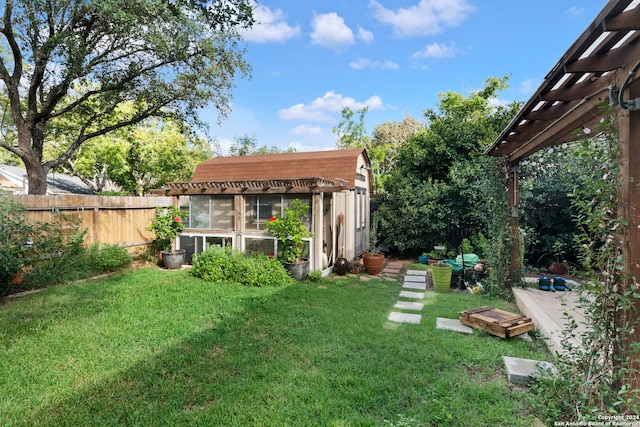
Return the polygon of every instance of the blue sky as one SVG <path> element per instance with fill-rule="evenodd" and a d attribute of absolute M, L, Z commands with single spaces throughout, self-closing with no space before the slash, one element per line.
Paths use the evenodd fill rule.
<path fill-rule="evenodd" d="M 539 0 L 535 1 L 505 0 L 348 0 L 339 1 L 264 0 L 259 3 L 255 12 L 257 25 L 244 35 L 247 50 L 246 59 L 253 67 L 251 80 L 237 79 L 231 103 L 233 112 L 219 126 L 214 108 L 204 110 L 200 116 L 210 124 L 210 137 L 216 138 L 225 152 L 235 137 L 247 134 L 255 137 L 259 146 L 293 147 L 298 151 L 315 151 L 335 148 L 336 137 L 331 131 L 339 122 L 341 109 L 347 105 L 355 110 L 368 105 L 365 123 L 369 133 L 376 125 L 390 121 L 399 121 L 408 114 L 422 122 L 422 110 L 437 106 L 439 93 L 450 91 L 466 94 L 481 87 L 487 77 L 511 75 L 509 88 L 495 102 L 526 101 L 541 83 L 544 77 L 606 4 L 606 0 Z"/>

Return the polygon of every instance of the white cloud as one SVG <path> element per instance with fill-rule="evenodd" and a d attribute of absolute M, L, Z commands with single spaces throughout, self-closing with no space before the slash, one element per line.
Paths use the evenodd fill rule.
<path fill-rule="evenodd" d="M 337 94 L 330 90 L 321 97 L 315 99 L 309 104 L 300 103 L 278 111 L 278 117 L 284 120 L 295 120 L 316 121 L 332 123 L 335 122 L 335 115 L 340 113 L 344 107 L 349 107 L 354 110 L 357 110 L 367 106 L 371 110 L 379 110 L 384 108 L 382 100 L 379 96 L 375 95 L 362 102 L 357 101 L 350 97 L 345 97 L 341 94 Z"/>
<path fill-rule="evenodd" d="M 322 133 L 322 131 L 321 127 L 317 126 L 303 125 L 301 125 L 296 127 L 289 130 L 288 133 L 291 135 L 318 135 Z"/>
<path fill-rule="evenodd" d="M 367 44 L 371 44 L 374 40 L 374 36 L 372 32 L 366 30 L 361 27 L 358 27 L 358 31 L 357 38 Z"/>
<path fill-rule="evenodd" d="M 520 83 L 518 91 L 522 94 L 527 95 L 532 95 L 540 84 L 538 80 L 526 77 L 521 83 Z"/>
<path fill-rule="evenodd" d="M 375 0 L 370 0 L 369 7 L 373 10 L 375 18 L 381 22 L 392 26 L 395 35 L 402 37 L 422 36 L 438 34 L 448 27 L 454 27 L 460 24 L 475 8 L 466 0 L 420 0 L 418 4 L 407 8 L 400 8 L 396 11 L 385 8 L 382 4 Z"/>
<path fill-rule="evenodd" d="M 456 45 L 452 43 L 449 45 L 435 42 L 428 45 L 422 50 L 412 54 L 411 58 L 415 59 L 434 58 L 438 59 L 445 58 L 450 58 L 454 57 L 457 51 Z"/>
<path fill-rule="evenodd" d="M 391 70 L 399 69 L 399 65 L 392 61 L 372 61 L 366 58 L 360 58 L 356 61 L 351 61 L 349 64 L 350 67 L 357 70 L 367 68 L 386 70 Z"/>
<path fill-rule="evenodd" d="M 243 34 L 244 40 L 261 43 L 276 42 L 283 42 L 300 34 L 300 29 L 299 25 L 292 26 L 286 22 L 286 14 L 280 9 L 272 10 L 267 7 L 261 5 L 254 8 L 254 17 L 256 22 L 252 28 Z"/>
<path fill-rule="evenodd" d="M 575 6 L 577 7 L 572 7 L 568 9 L 567 9 L 565 13 L 571 16 L 581 16 L 584 14 L 585 10 L 584 8 Z"/>
<path fill-rule="evenodd" d="M 335 139 L 331 141 L 332 145 L 327 147 L 327 141 L 311 143 L 306 142 L 294 141 L 290 141 L 287 148 L 293 148 L 297 152 L 310 152 L 321 151 L 334 150 L 336 149 L 335 144 Z"/>
<path fill-rule="evenodd" d="M 493 107 L 505 107 L 512 103 L 512 101 L 508 100 L 500 99 L 493 97 L 487 100 L 489 105 Z"/>
<path fill-rule="evenodd" d="M 313 30 L 311 34 L 312 43 L 335 50 L 340 50 L 346 46 L 353 44 L 355 40 L 353 32 L 344 22 L 344 19 L 338 16 L 335 12 L 324 14 L 315 14 L 312 20 L 312 24 Z"/>

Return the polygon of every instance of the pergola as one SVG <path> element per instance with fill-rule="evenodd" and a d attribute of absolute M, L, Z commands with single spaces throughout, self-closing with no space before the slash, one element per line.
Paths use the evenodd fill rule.
<path fill-rule="evenodd" d="M 640 64 L 640 0 L 610 0 L 591 24 L 573 44 L 547 75 L 539 88 L 485 153 L 494 156 L 503 156 L 508 160 L 510 171 L 510 181 L 509 189 L 512 212 L 511 228 L 514 244 L 511 254 L 512 271 L 519 271 L 518 207 L 518 194 L 519 162 L 537 151 L 565 143 L 594 136 L 593 132 L 603 115 L 606 104 L 614 105 L 622 150 L 622 163 L 621 214 L 628 221 L 627 240 L 624 246 L 625 270 L 629 272 L 632 278 L 640 278 L 640 187 L 640 85 L 636 73 Z M 636 388 L 640 388 L 640 374 L 635 373 L 633 379 Z M 630 355 L 635 361 L 635 367 L 640 368 L 640 354 Z M 636 312 L 628 315 L 638 318 L 640 311 L 640 301 L 636 301 Z M 626 279 L 625 287 L 635 286 L 636 279 Z M 640 343 L 640 329 L 635 331 L 635 341 Z"/>

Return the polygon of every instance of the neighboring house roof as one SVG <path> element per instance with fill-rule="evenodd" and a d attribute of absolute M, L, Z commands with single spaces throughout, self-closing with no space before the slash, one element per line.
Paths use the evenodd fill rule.
<path fill-rule="evenodd" d="M 362 154 L 367 166 L 370 166 L 368 157 L 365 150 L 361 148 L 353 149 L 310 152 L 269 154 L 261 155 L 226 157 L 218 157 L 198 164 L 191 182 L 290 179 L 315 177 L 342 183 L 347 189 L 355 189 L 356 173 L 368 173 L 364 171 L 358 171 L 358 159 Z"/>
<path fill-rule="evenodd" d="M 50 172 L 47 176 L 47 194 L 94 194 L 94 191 L 83 182 L 79 178 L 59 173 Z M 0 187 L 14 193 L 22 194 L 26 194 L 28 190 L 28 181 L 26 169 L 22 167 L 5 165 L 0 165 Z"/>

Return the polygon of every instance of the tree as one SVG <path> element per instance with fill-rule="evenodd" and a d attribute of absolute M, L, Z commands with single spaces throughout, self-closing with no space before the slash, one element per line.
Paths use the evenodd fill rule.
<path fill-rule="evenodd" d="M 445 242 L 453 230 L 469 234 L 474 231 L 486 233 L 495 213 L 487 211 L 487 206 L 494 206 L 490 199 L 495 199 L 493 188 L 487 185 L 487 175 L 499 176 L 498 166 L 494 160 L 481 154 L 489 145 L 517 111 L 518 103 L 507 106 L 494 106 L 490 101 L 501 90 L 506 87 L 507 78 L 490 78 L 483 89 L 474 92 L 467 96 L 452 92 L 441 94 L 438 108 L 425 110 L 427 126 L 419 132 L 409 137 L 399 149 L 395 158 L 393 170 L 385 185 L 385 191 L 379 209 L 381 234 L 387 243 L 399 250 L 422 251 L 430 245 Z M 460 242 L 450 240 L 449 246 L 454 249 Z M 494 209 L 505 209 L 501 204 Z"/>
<path fill-rule="evenodd" d="M 573 154 L 577 147 L 566 145 L 535 153 L 520 163 L 520 203 L 521 207 L 520 226 L 525 231 L 526 255 L 529 264 L 535 267 L 546 267 L 546 265 L 538 265 L 538 261 L 543 253 L 558 255 L 563 252 L 561 257 L 573 262 L 577 260 L 578 249 L 573 237 L 577 233 L 570 189 L 576 188 L 572 183 L 584 178 L 590 171 L 579 163 L 580 157 Z M 579 187 L 591 188 L 586 179 Z"/>
<path fill-rule="evenodd" d="M 234 137 L 234 141 L 230 147 L 229 152 L 230 156 L 244 156 L 251 155 L 256 150 L 257 142 L 256 137 L 252 135 L 244 133 L 243 135 Z"/>
<path fill-rule="evenodd" d="M 256 136 L 248 134 L 243 134 L 243 135 L 234 137 L 234 141 L 229 150 L 229 155 L 234 156 L 262 155 L 265 154 L 273 154 L 289 152 L 295 152 L 295 148 L 291 147 L 287 149 L 281 149 L 275 146 L 269 147 L 265 145 L 258 147 Z"/>
<path fill-rule="evenodd" d="M 150 189 L 160 187 L 171 181 L 185 181 L 190 180 L 197 164 L 212 157 L 213 153 L 211 147 L 207 141 L 189 130 L 185 125 L 174 120 L 160 121 L 156 119 L 148 119 L 134 127 L 121 128 L 104 135 L 92 139 L 83 144 L 58 170 L 78 177 L 96 192 L 114 191 L 129 194 L 147 194 Z M 59 156 L 65 145 L 63 137 L 54 139 L 45 151 L 45 155 L 52 157 Z"/>
<path fill-rule="evenodd" d="M 175 118 L 198 124 L 197 110 L 209 103 L 214 103 L 221 120 L 228 114 L 233 81 L 237 74 L 248 75 L 250 67 L 243 58 L 244 50 L 240 45 L 241 37 L 238 30 L 253 26 L 252 2 L 248 0 L 116 0 L 112 1 L 92 0 L 70 2 L 65 0 L 6 0 L 0 7 L 2 18 L 0 26 L 0 44 L 7 49 L 0 51 L 0 78 L 3 83 L 2 92 L 7 98 L 16 140 L 5 137 L 0 140 L 0 146 L 17 155 L 25 164 L 29 181 L 29 194 L 42 194 L 46 193 L 46 175 L 48 171 L 61 165 L 85 142 L 118 129 L 137 124 L 150 117 Z M 65 132 L 67 140 L 64 151 L 57 158 L 47 159 L 43 156 L 46 143 L 54 132 Z M 118 108 L 125 103 L 131 103 L 133 109 L 125 110 Z"/>
<path fill-rule="evenodd" d="M 339 136 L 336 145 L 339 149 L 358 148 L 366 148 L 372 167 L 373 185 L 380 192 L 384 192 L 384 183 L 393 166 L 396 152 L 402 143 L 409 137 L 419 132 L 422 126 L 418 121 L 408 115 L 400 122 L 386 122 L 374 128 L 372 137 L 366 134 L 364 119 L 368 110 L 367 106 L 355 111 L 348 107 L 344 107 L 341 113 L 343 118 L 338 125 L 333 128 L 333 133 Z M 355 118 L 356 112 L 359 116 L 357 122 Z"/>
<path fill-rule="evenodd" d="M 342 118 L 338 125 L 332 129 L 333 133 L 339 137 L 336 143 L 337 148 L 342 149 L 354 148 L 361 147 L 366 148 L 371 138 L 366 133 L 366 129 L 364 123 L 364 118 L 368 110 L 368 106 L 355 111 L 348 107 L 344 107 L 341 112 Z M 359 114 L 359 118 L 357 122 L 354 120 L 354 116 L 357 112 Z"/>
<path fill-rule="evenodd" d="M 124 175 L 115 181 L 124 188 L 127 192 L 140 195 L 148 193 L 151 189 L 160 187 L 171 181 L 187 181 L 191 180 L 197 164 L 210 158 L 212 153 L 210 148 L 205 140 L 194 135 L 190 137 L 181 132 L 173 123 L 163 123 L 153 127 L 144 128 L 140 127 L 133 130 L 133 137 L 127 155 L 127 161 L 128 167 Z"/>
<path fill-rule="evenodd" d="M 385 182 L 393 168 L 397 152 L 404 142 L 410 137 L 419 133 L 422 128 L 421 124 L 411 116 L 405 116 L 401 122 L 386 122 L 375 127 L 373 131 L 369 146 L 367 148 L 372 165 L 374 181 L 374 185 L 380 192 L 384 192 Z"/>

